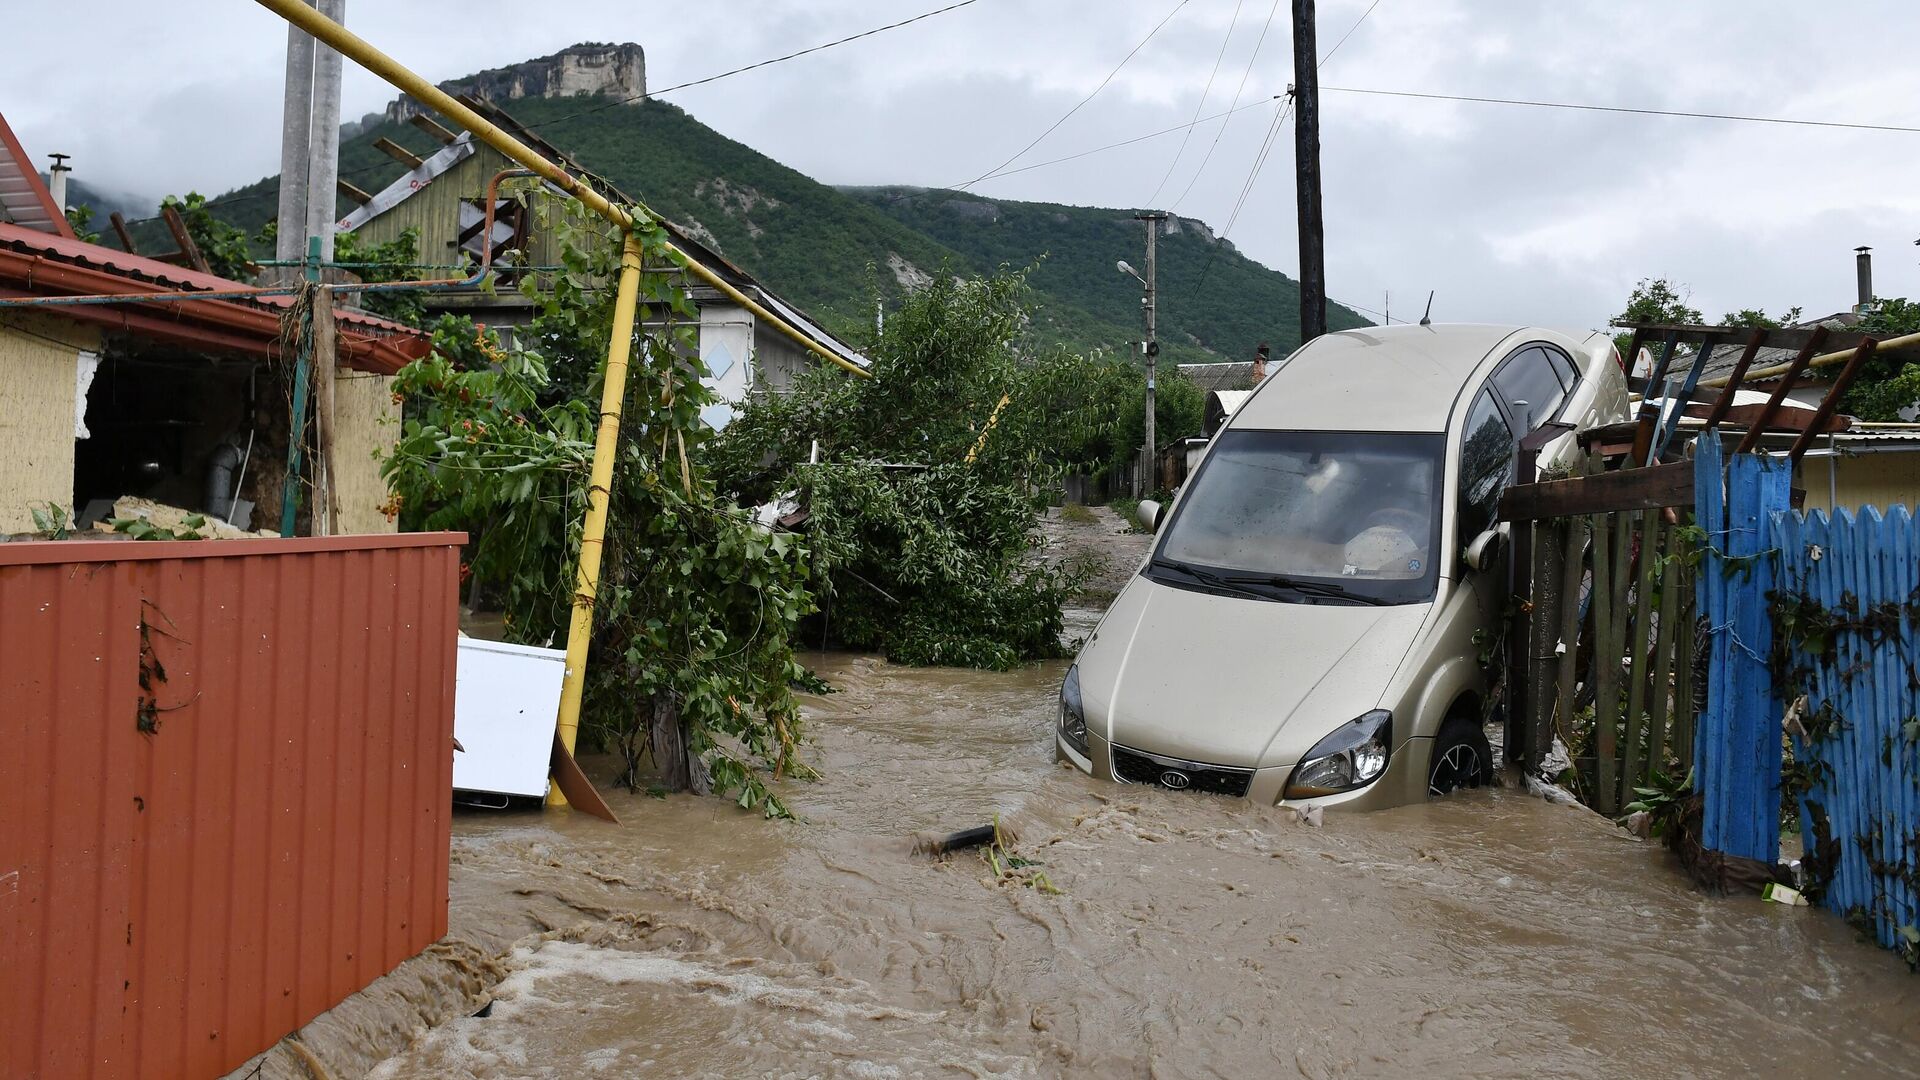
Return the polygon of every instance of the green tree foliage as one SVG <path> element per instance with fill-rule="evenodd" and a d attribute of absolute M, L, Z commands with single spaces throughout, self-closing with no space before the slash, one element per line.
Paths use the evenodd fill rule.
<path fill-rule="evenodd" d="M 1727 313 L 1719 320 L 1719 325 L 1752 329 L 1772 329 L 1793 325 L 1800 320 L 1802 309 L 1797 306 L 1784 311 L 1780 316 L 1770 316 L 1763 309 L 1751 308 Z"/>
<path fill-rule="evenodd" d="M 716 789 L 774 817 L 787 812 L 766 784 L 767 776 L 807 772 L 796 753 L 803 732 L 791 687 L 811 678 L 792 658 L 795 627 L 812 609 L 807 551 L 795 536 L 771 533 L 721 497 L 700 464 L 707 432 L 698 411 L 712 400 L 687 357 L 697 316 L 678 276 L 650 272 L 642 278 L 640 318 L 629 375 L 599 591 L 594 604 L 585 731 L 603 745 L 625 753 L 631 785 L 649 724 L 673 706 L 687 725 L 688 746 L 710 767 Z M 427 528 L 463 528 L 475 534 L 473 572 L 505 594 L 509 630 L 516 640 L 538 643 L 563 639 L 571 612 L 580 535 L 613 301 L 618 248 L 604 229 L 562 221 L 564 271 L 521 286 L 539 301 L 539 317 L 510 347 L 464 320 L 444 319 L 435 327 L 436 353 L 403 371 L 396 388 L 408 407 L 401 437 L 385 469 L 400 511 Z M 668 265 L 665 234 L 644 220 L 634 228 L 649 265 Z"/>
<path fill-rule="evenodd" d="M 336 263 L 348 265 L 350 271 L 364 282 L 381 283 L 421 280 L 425 276 L 416 267 L 420 261 L 418 248 L 419 230 L 409 226 L 392 240 L 377 244 L 365 242 L 353 232 L 336 232 L 334 259 Z M 424 295 L 417 291 L 398 290 L 389 292 L 366 292 L 359 294 L 363 305 L 368 311 L 418 327 L 425 316 Z"/>
<path fill-rule="evenodd" d="M 1024 279 L 1015 273 L 962 282 L 945 272 L 901 304 L 868 354 L 873 361 L 871 380 L 825 369 L 802 379 L 791 393 L 756 397 L 727 429 L 715 452 L 724 485 L 751 504 L 798 492 L 811 514 L 806 528 L 824 611 L 817 630 L 844 647 L 881 650 L 896 662 L 1001 668 L 1060 653 L 1061 605 L 1079 583 L 1079 568 L 1050 568 L 1031 561 L 1037 493 L 1051 489 L 1065 469 L 1096 466 L 1092 455 L 1105 454 L 1124 403 L 1107 395 L 1111 369 L 1059 352 L 1024 357 L 1012 344 L 1026 317 Z"/>
<path fill-rule="evenodd" d="M 1896 422 L 1908 419 L 1906 412 L 1920 402 L 1920 363 L 1889 356 L 1872 358 L 1863 366 L 1842 402 L 1841 410 L 1864 420 L 1882 422 Z M 1883 338 L 1920 332 L 1920 303 L 1903 298 L 1876 298 L 1873 311 L 1863 317 L 1854 329 Z M 1839 368 L 1826 368 L 1824 373 L 1835 374 Z"/>
<path fill-rule="evenodd" d="M 248 236 L 246 232 L 215 215 L 207 205 L 208 199 L 196 192 L 189 192 L 184 198 L 170 195 L 162 200 L 162 208 L 170 207 L 179 211 L 189 234 L 214 275 L 237 281 L 248 281 L 254 270 Z"/>
<path fill-rule="evenodd" d="M 1699 324 L 1703 317 L 1700 311 L 1688 305 L 1684 286 L 1676 287 L 1665 278 L 1641 280 L 1631 292 L 1625 310 L 1609 319 L 1609 323 L 1617 326 L 1643 323 L 1660 324 Z M 1625 355 L 1632 342 L 1632 332 L 1615 335 L 1615 345 L 1630 367 L 1635 358 Z"/>

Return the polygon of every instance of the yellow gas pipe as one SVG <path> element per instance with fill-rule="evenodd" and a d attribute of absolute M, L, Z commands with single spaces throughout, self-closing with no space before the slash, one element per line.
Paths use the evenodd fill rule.
<path fill-rule="evenodd" d="M 262 5 L 423 104 L 460 123 L 482 141 L 556 185 L 625 233 L 590 481 L 589 495 L 570 627 L 558 727 L 561 739 L 570 754 L 575 746 L 616 449 L 627 368 L 631 350 L 641 264 L 641 246 L 632 234 L 633 216 L 469 108 L 301 0 L 257 0 Z M 831 352 L 668 242 L 665 246 L 683 262 L 686 269 L 812 353 L 861 377 L 871 377 L 869 372 Z M 557 788 L 550 787 L 548 804 L 565 805 Z"/>

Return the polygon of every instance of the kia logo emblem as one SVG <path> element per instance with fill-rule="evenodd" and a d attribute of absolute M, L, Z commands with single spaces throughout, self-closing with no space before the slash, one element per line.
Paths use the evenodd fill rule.
<path fill-rule="evenodd" d="M 1191 779 L 1186 773 L 1176 770 L 1167 770 L 1160 775 L 1159 780 L 1165 786 L 1171 789 L 1185 789 L 1190 785 Z"/>

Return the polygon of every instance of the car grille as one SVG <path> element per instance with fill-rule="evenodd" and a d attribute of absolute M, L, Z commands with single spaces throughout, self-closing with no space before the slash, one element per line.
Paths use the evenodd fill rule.
<path fill-rule="evenodd" d="M 1250 785 L 1254 770 L 1216 766 L 1146 753 L 1114 744 L 1111 748 L 1113 769 L 1117 779 L 1127 783 L 1150 784 L 1172 789 L 1197 791 L 1233 797 L 1244 797 Z M 1184 785 L 1167 782 L 1175 777 L 1169 774 L 1184 776 L 1188 782 Z"/>

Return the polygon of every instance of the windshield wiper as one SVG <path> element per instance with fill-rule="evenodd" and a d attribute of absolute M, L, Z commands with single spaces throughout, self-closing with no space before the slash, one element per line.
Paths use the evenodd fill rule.
<path fill-rule="evenodd" d="M 1379 597 L 1354 592 L 1344 586 L 1333 583 L 1273 575 L 1269 576 L 1235 576 L 1226 580 L 1243 584 L 1255 584 L 1284 589 L 1310 595 L 1341 599 L 1364 605 L 1383 606 L 1391 602 Z"/>
<path fill-rule="evenodd" d="M 1201 583 L 1217 589 L 1256 599 L 1271 600 L 1269 595 L 1248 587 L 1249 583 L 1243 583 L 1185 563 L 1157 556 L 1148 563 L 1150 568 L 1170 570 L 1183 574 Z"/>

